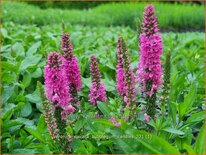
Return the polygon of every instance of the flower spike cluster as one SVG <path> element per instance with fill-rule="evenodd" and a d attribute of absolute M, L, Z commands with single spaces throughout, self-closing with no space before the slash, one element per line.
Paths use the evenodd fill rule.
<path fill-rule="evenodd" d="M 73 49 L 70 39 L 69 34 L 67 33 L 63 33 L 62 35 L 61 46 L 62 54 L 64 58 L 63 61 L 63 67 L 67 78 L 69 89 L 69 93 L 71 96 L 71 102 L 73 105 L 77 105 L 79 104 L 78 95 L 77 97 L 77 92 L 81 90 L 82 86 L 81 76 L 80 73 L 80 69 L 78 65 L 78 61 L 76 57 L 74 55 L 72 51 Z"/>
<path fill-rule="evenodd" d="M 135 88 L 135 77 L 133 71 L 133 70 L 130 66 L 130 59 L 128 54 L 128 50 L 125 43 L 124 39 L 121 37 L 119 37 L 117 45 L 117 54 L 118 60 L 116 72 L 116 76 L 117 86 L 116 84 L 117 91 L 123 98 L 125 103 L 126 103 L 129 107 L 132 102 L 135 102 L 136 91 Z"/>
<path fill-rule="evenodd" d="M 93 55 L 90 58 L 90 72 L 92 80 L 92 81 L 90 89 L 89 98 L 91 103 L 95 106 L 96 106 L 98 100 L 99 101 L 105 102 L 107 100 L 105 87 L 103 83 L 101 83 L 101 77 L 98 66 L 97 58 Z"/>
<path fill-rule="evenodd" d="M 158 27 L 157 18 L 155 14 L 154 6 L 152 5 L 148 5 L 145 7 L 145 11 L 142 26 L 142 32 L 140 35 L 140 54 L 139 58 L 140 60 L 138 65 L 137 74 L 137 80 L 142 87 L 142 91 L 146 98 L 147 105 L 147 114 L 151 116 L 152 117 L 154 117 L 155 111 L 156 93 L 160 86 L 162 82 L 162 70 L 160 58 L 162 53 L 162 42 L 161 35 L 156 33 L 159 31 Z"/>

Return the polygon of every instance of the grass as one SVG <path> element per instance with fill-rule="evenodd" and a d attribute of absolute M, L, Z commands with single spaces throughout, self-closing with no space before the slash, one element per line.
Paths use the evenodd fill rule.
<path fill-rule="evenodd" d="M 3 22 L 9 22 L 11 21 L 17 24 L 35 24 L 39 26 L 55 24 L 59 24 L 63 21 L 68 24 L 69 23 L 73 25 L 77 24 L 84 26 L 128 26 L 135 29 L 137 24 L 137 18 L 142 19 L 142 13 L 147 3 L 141 2 L 111 3 L 100 5 L 91 9 L 87 10 L 78 10 L 70 9 L 72 10 L 50 9 L 41 9 L 37 7 L 27 4 L 23 2 L 3 2 L 2 6 L 3 10 L 2 12 Z M 177 31 L 185 31 L 189 30 L 204 31 L 204 5 L 186 4 L 181 4 L 159 3 L 153 3 L 155 6 L 161 31 L 162 30 Z"/>

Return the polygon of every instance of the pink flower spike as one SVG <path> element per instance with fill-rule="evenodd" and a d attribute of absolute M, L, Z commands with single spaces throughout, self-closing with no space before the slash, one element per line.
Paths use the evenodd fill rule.
<path fill-rule="evenodd" d="M 71 92 L 74 91 L 71 87 L 73 86 L 75 90 L 76 89 L 78 91 L 80 91 L 82 87 L 81 75 L 80 74 L 80 69 L 78 65 L 78 61 L 76 57 L 73 56 L 71 60 L 69 62 L 67 59 L 63 59 L 63 67 L 65 71 L 66 77 L 67 75 L 68 83 L 70 87 Z"/>
<path fill-rule="evenodd" d="M 78 106 L 79 104 L 78 92 L 80 91 L 82 87 L 81 74 L 77 59 L 73 53 L 73 49 L 69 34 L 67 33 L 63 33 L 62 35 L 61 46 L 62 54 L 64 58 L 63 61 L 63 66 L 65 73 L 65 74 L 67 78 L 69 89 L 69 93 L 71 96 L 71 104 L 75 106 Z"/>
<path fill-rule="evenodd" d="M 150 117 L 146 112 L 144 115 L 144 121 L 149 122 L 150 121 Z"/>
<path fill-rule="evenodd" d="M 62 54 L 64 58 L 63 62 L 63 66 L 65 70 L 65 73 L 67 77 L 70 86 L 70 90 L 71 88 L 72 86 L 75 90 L 71 90 L 71 91 L 75 91 L 76 90 L 79 91 L 81 90 L 82 84 L 81 78 L 80 69 L 78 65 L 78 61 L 76 57 L 74 55 L 72 49 L 73 51 L 73 47 L 71 42 L 70 37 L 68 33 L 63 33 L 62 35 L 62 39 L 61 44 Z"/>
<path fill-rule="evenodd" d="M 66 77 L 62 68 L 62 59 L 59 53 L 51 52 L 48 56 L 47 60 L 47 64 L 44 68 L 45 89 L 45 93 L 48 100 L 55 103 L 55 106 L 58 106 L 62 108 L 62 109 L 67 105 L 69 104 L 70 98 L 69 94 L 68 93 L 68 84 L 66 78 Z"/>
<path fill-rule="evenodd" d="M 150 93 L 150 97 L 152 95 L 154 91 L 158 90 L 159 86 L 161 85 L 162 81 L 161 76 L 162 78 L 162 70 L 160 58 L 162 53 L 162 43 L 161 36 L 158 34 L 154 34 L 154 35 L 149 37 L 148 39 L 145 34 L 141 34 L 140 37 L 140 60 L 138 65 L 137 74 L 137 81 L 144 86 L 146 86 L 146 81 L 151 81 L 151 85 L 152 85 Z M 141 91 L 145 91 L 144 89 Z"/>

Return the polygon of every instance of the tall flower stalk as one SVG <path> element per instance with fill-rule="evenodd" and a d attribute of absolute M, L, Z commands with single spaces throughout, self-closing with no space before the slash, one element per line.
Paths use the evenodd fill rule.
<path fill-rule="evenodd" d="M 119 37 L 117 45 L 117 54 L 118 60 L 116 70 L 116 80 L 117 84 L 116 85 L 117 91 L 120 96 L 122 96 L 123 100 L 126 104 L 128 106 L 129 106 L 134 102 L 135 102 L 136 91 L 135 88 L 135 77 L 133 71 L 133 70 L 130 65 L 130 59 L 128 53 L 128 49 L 123 38 L 121 37 Z"/>
<path fill-rule="evenodd" d="M 171 54 L 169 50 L 166 55 L 166 58 L 164 66 L 163 81 L 162 93 L 160 94 L 162 95 L 160 99 L 161 107 L 161 112 L 164 117 L 165 109 L 167 108 L 169 101 L 170 85 L 170 75 L 171 61 L 170 63 L 171 59 Z"/>
<path fill-rule="evenodd" d="M 68 33 L 64 33 L 62 34 L 61 43 L 61 49 L 64 60 L 63 58 L 63 68 L 65 72 L 66 77 L 68 82 L 68 86 L 69 88 L 68 93 L 69 93 L 71 97 L 71 101 L 70 101 L 72 105 L 77 106 L 79 105 L 78 93 L 81 89 L 82 88 L 82 84 L 80 72 L 80 69 L 78 65 L 78 61 L 76 57 L 74 56 L 73 51 L 73 47 L 71 43 L 70 37 Z"/>
<path fill-rule="evenodd" d="M 53 129 L 57 127 L 59 136 L 58 143 L 60 146 L 62 152 L 65 153 L 69 153 L 70 149 L 69 147 L 70 147 L 66 130 L 66 118 L 70 113 L 74 112 L 74 108 L 71 108 L 70 101 L 70 96 L 68 92 L 68 84 L 66 76 L 62 66 L 62 58 L 60 54 L 53 52 L 51 52 L 48 56 L 47 60 L 47 64 L 44 69 L 45 87 L 45 93 L 49 103 L 54 103 L 51 105 L 49 105 L 48 102 L 43 103 L 44 111 L 45 115 L 45 119 L 48 123 L 48 128 L 52 135 L 51 128 L 52 122 L 53 124 Z M 52 120 L 54 121 L 50 121 L 50 119 Z"/>
<path fill-rule="evenodd" d="M 137 80 L 142 87 L 142 91 L 146 100 L 147 104 L 146 105 L 146 113 L 153 118 L 154 118 L 155 113 L 156 99 L 156 93 L 160 86 L 162 81 L 161 77 L 162 75 L 162 71 L 160 58 L 162 53 L 162 44 L 161 35 L 157 34 L 159 30 L 158 27 L 157 18 L 155 14 L 154 6 L 152 5 L 146 5 L 142 25 L 142 32 L 140 35 L 140 60 L 138 65 L 137 74 Z"/>
<path fill-rule="evenodd" d="M 90 101 L 95 107 L 97 103 L 97 101 L 105 102 L 107 100 L 105 86 L 102 82 L 101 84 L 101 77 L 100 72 L 98 66 L 97 58 L 93 55 L 90 58 L 90 73 L 92 81 L 90 89 L 89 98 Z"/>
<path fill-rule="evenodd" d="M 39 89 L 41 101 L 43 109 L 43 113 L 48 130 L 55 144 L 57 144 L 60 139 L 59 128 L 58 129 L 56 118 L 54 117 L 55 109 L 54 105 L 50 102 L 47 100 L 46 99 L 44 95 L 44 89 L 40 82 L 38 82 L 37 85 L 38 89 Z"/>

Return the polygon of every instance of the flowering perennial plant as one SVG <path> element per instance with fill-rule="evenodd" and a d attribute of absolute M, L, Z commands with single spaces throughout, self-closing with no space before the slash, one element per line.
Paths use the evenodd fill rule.
<path fill-rule="evenodd" d="M 162 71 L 160 58 L 162 53 L 162 44 L 161 35 L 156 33 L 159 31 L 158 27 L 157 18 L 155 14 L 154 7 L 153 5 L 147 5 L 145 8 L 144 16 L 142 24 L 142 32 L 140 35 L 140 60 L 138 65 L 137 76 L 137 80 L 142 87 L 142 91 L 146 100 L 147 103 L 146 108 L 146 113 L 152 117 L 153 119 L 155 112 L 156 93 L 160 86 L 162 82 L 161 75 L 162 77 Z"/>

